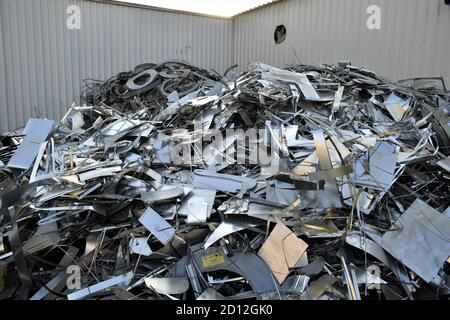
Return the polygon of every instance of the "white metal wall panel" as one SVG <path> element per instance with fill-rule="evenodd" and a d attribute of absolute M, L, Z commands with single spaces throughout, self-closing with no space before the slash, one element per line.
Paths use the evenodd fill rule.
<path fill-rule="evenodd" d="M 0 20 L 0 112 L 1 110 L 0 119 L 0 128 L 7 128 L 8 124 L 8 116 L 4 109 L 7 105 L 6 98 L 6 68 L 4 50 L 3 45 L 4 47 L 3 34 L 1 31 L 3 28 L 2 24 L 2 20 Z"/>
<path fill-rule="evenodd" d="M 298 62 L 315 64 L 322 63 L 335 63 L 340 60 L 350 60 L 354 65 L 366 67 L 394 80 L 411 77 L 428 76 L 444 76 L 447 85 L 450 86 L 450 39 L 448 33 L 450 29 L 450 6 L 446 6 L 443 0 L 284 0 L 235 17 L 235 59 L 242 71 L 249 62 L 258 61 L 280 66 Z M 367 8 L 374 4 L 381 8 L 381 30 L 368 30 L 366 23 L 369 16 L 366 12 Z M 287 28 L 287 38 L 282 44 L 274 44 L 274 28 L 281 23 Z"/>
<path fill-rule="evenodd" d="M 171 58 L 185 59 L 201 67 L 210 68 L 222 72 L 233 63 L 233 21 L 231 20 L 160 11 L 82 0 L 0 0 L 0 112 L 0 133 L 25 125 L 29 117 L 39 115 L 58 120 L 73 102 L 78 102 L 83 78 L 106 79 L 119 72 L 130 70 L 138 64 L 146 62 L 157 62 Z M 70 30 L 66 28 L 67 7 L 74 4 L 81 8 L 81 30 Z"/>
<path fill-rule="evenodd" d="M 169 58 L 182 58 L 200 66 L 221 72 L 234 63 L 238 63 L 243 71 L 249 62 L 258 61 L 280 66 L 292 63 L 334 63 L 339 60 L 351 60 L 353 64 L 371 69 L 394 80 L 418 76 L 443 76 L 450 87 L 450 71 L 448 31 L 450 27 L 450 7 L 444 5 L 443 0 L 285 0 L 242 14 L 231 20 L 129 7 L 84 0 L 0 0 L 0 132 L 11 130 L 25 124 L 28 118 L 38 115 L 58 119 L 72 102 L 78 102 L 82 78 L 105 79 L 121 71 L 129 70 L 142 62 L 156 62 Z M 366 26 L 367 6 L 377 4 L 381 7 L 382 30 L 369 31 Z M 67 7 L 73 4 L 78 5 L 82 12 L 81 30 L 66 29 Z M 282 44 L 276 45 L 272 36 L 277 24 L 285 24 L 288 38 Z"/>

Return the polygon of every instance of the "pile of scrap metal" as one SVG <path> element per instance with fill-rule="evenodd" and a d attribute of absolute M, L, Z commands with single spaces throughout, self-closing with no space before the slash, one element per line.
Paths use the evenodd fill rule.
<path fill-rule="evenodd" d="M 449 204 L 450 156 L 449 95 L 440 79 L 412 79 L 394 83 L 348 64 L 313 66 L 300 65 L 281 69 L 258 63 L 252 64 L 247 72 L 237 75 L 231 67 L 222 77 L 179 61 L 170 61 L 158 65 L 146 64 L 101 83 L 90 81 L 82 95 L 85 105 L 71 107 L 59 124 L 51 120 L 31 119 L 25 128 L 0 136 L 0 299 L 125 299 L 235 300 L 246 299 L 356 300 L 365 299 L 447 299 L 450 295 L 450 211 Z"/>

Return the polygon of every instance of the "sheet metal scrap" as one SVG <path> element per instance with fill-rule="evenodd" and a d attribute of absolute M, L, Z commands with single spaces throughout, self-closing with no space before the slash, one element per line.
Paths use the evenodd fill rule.
<path fill-rule="evenodd" d="M 103 81 L 86 80 L 82 94 L 83 106 L 71 106 L 58 125 L 51 120 L 31 119 L 24 128 L 0 136 L 0 299 L 164 299 L 187 300 L 295 299 L 310 300 L 350 299 L 448 299 L 450 226 L 449 218 L 450 96 L 441 78 L 408 79 L 395 83 L 347 63 L 317 66 L 295 65 L 280 69 L 260 63 L 250 64 L 248 71 L 236 76 L 230 69 L 223 75 L 198 68 L 184 61 L 167 61 L 159 64 L 147 63 Z"/>

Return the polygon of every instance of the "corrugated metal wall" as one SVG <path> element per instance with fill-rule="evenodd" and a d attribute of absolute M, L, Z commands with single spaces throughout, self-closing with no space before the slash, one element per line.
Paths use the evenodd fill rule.
<path fill-rule="evenodd" d="M 371 69 L 394 80 L 418 76 L 445 76 L 447 86 L 450 86 L 450 6 L 446 6 L 443 0 L 285 0 L 235 17 L 235 59 L 242 71 L 248 62 L 259 61 L 279 66 L 298 62 L 296 54 L 302 63 L 335 63 L 340 60 L 350 60 L 353 64 Z M 374 4 L 381 8 L 381 30 L 368 30 L 366 22 L 369 16 L 366 12 L 367 8 Z M 274 35 L 275 27 L 282 24 L 287 28 L 287 38 L 282 44 L 275 44 Z"/>
<path fill-rule="evenodd" d="M 4 132 L 25 124 L 28 118 L 37 114 L 58 120 L 71 103 L 78 100 L 82 78 L 105 79 L 121 71 L 131 70 L 135 65 L 145 62 L 156 62 L 172 58 L 183 58 L 196 65 L 222 72 L 233 63 L 233 21 L 229 20 L 128 7 L 83 0 L 0 0 L 0 132 Z M 68 5 L 78 5 L 81 9 L 81 30 L 69 30 L 66 26 L 66 21 L 69 16 L 66 12 Z"/>
<path fill-rule="evenodd" d="M 339 60 L 351 60 L 353 64 L 371 69 L 394 80 L 410 77 L 443 75 L 450 87 L 450 44 L 448 33 L 450 29 L 450 7 L 444 5 L 444 0 L 284 0 L 238 16 L 234 20 L 230 20 L 120 6 L 84 0 L 0 0 L 0 131 L 11 130 L 26 123 L 29 118 L 37 114 L 58 120 L 71 102 L 78 101 L 82 78 L 105 79 L 121 71 L 128 70 L 143 62 L 156 62 L 169 58 L 184 58 L 197 65 L 221 71 L 237 62 L 243 71 L 249 62 L 258 61 L 280 66 L 298 61 L 297 57 L 304 63 L 334 63 Z M 366 26 L 368 5 L 380 5 L 382 29 L 370 31 Z M 81 8 L 81 30 L 66 29 L 67 7 L 74 4 Z M 283 23 L 287 29 L 287 40 L 277 46 L 273 38 L 275 27 Z"/>

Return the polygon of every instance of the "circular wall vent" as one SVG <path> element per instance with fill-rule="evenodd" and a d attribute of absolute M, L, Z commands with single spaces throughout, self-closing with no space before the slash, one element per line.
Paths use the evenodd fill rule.
<path fill-rule="evenodd" d="M 276 44 L 279 44 L 285 41 L 287 32 L 286 27 L 283 25 L 278 25 L 275 30 L 274 35 L 274 39 Z"/>

